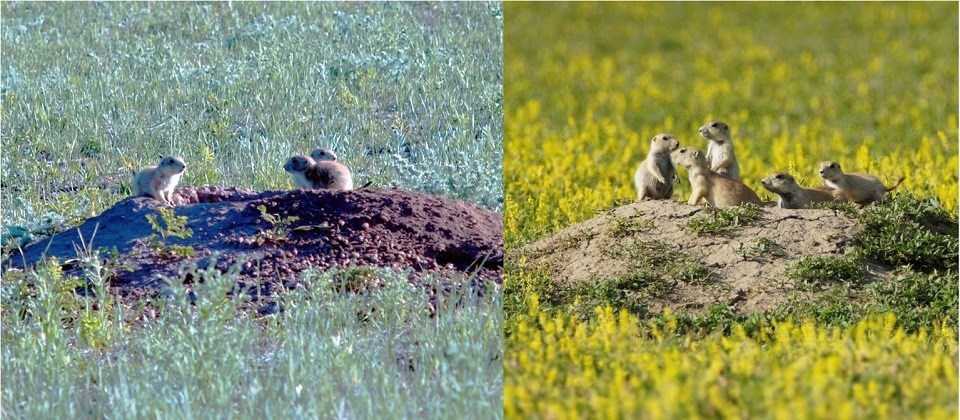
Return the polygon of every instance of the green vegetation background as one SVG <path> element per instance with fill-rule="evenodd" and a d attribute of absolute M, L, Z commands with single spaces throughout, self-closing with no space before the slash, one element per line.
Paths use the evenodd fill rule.
<path fill-rule="evenodd" d="M 323 146 L 334 149 L 353 170 L 358 184 L 373 180 L 374 187 L 398 187 L 458 198 L 498 211 L 502 211 L 502 9 L 499 3 L 64 3 L 4 2 L 0 5 L 1 76 L 0 167 L 2 221 L 5 244 L 42 237 L 69 227 L 127 197 L 133 171 L 156 163 L 158 154 L 181 154 L 189 166 L 180 184 L 267 189 L 290 189 L 289 177 L 281 168 L 286 158 Z M 262 318 L 239 308 L 243 299 L 224 299 L 236 282 L 231 273 L 193 272 L 195 304 L 187 304 L 181 279 L 173 279 L 161 299 L 127 305 L 114 298 L 109 285 L 110 257 L 83 249 L 78 262 L 84 273 L 78 277 L 63 276 L 56 261 L 27 273 L 5 272 L 2 284 L 2 414 L 3 418 L 182 417 L 498 417 L 502 409 L 500 298 L 451 295 L 449 304 L 440 298 L 437 318 L 427 316 L 425 291 L 408 286 L 405 273 L 358 269 L 304 275 L 312 290 L 281 295 L 284 312 Z M 324 287 L 329 284 L 371 284 L 384 285 L 355 292 Z M 90 287 L 97 297 L 76 295 L 76 287 Z"/>

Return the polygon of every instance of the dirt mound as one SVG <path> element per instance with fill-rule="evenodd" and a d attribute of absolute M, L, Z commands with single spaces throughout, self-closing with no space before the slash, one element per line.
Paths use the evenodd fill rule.
<path fill-rule="evenodd" d="M 319 191 L 275 191 L 255 192 L 236 188 L 200 187 L 177 188 L 174 198 L 176 216 L 185 216 L 193 235 L 184 239 L 170 238 L 167 244 L 193 247 L 197 254 L 187 258 L 162 256 L 146 240 L 154 232 L 146 217 L 164 206 L 150 198 L 127 198 L 82 225 L 27 246 L 21 255 L 12 256 L 9 263 L 20 266 L 36 264 L 43 257 L 56 256 L 62 262 L 76 257 L 82 238 L 95 249 L 116 249 L 118 254 L 109 258 L 116 270 L 111 284 L 122 289 L 154 287 L 162 284 L 157 275 L 176 276 L 181 268 L 190 264 L 206 267 L 213 253 L 217 253 L 216 267 L 224 271 L 238 263 L 243 266 L 239 281 L 259 285 L 261 294 L 269 295 L 274 287 L 295 287 L 303 270 L 313 267 L 321 270 L 328 267 L 379 266 L 414 270 L 410 280 L 416 283 L 421 273 L 478 273 L 479 277 L 502 282 L 502 215 L 463 202 L 420 193 L 389 189 L 366 189 L 347 192 Z M 262 204 L 269 213 L 283 218 L 298 217 L 284 239 L 280 237 L 258 209 Z"/>
<path fill-rule="evenodd" d="M 677 281 L 664 287 L 657 296 L 645 298 L 649 309 L 656 312 L 668 306 L 675 311 L 695 314 L 715 305 L 730 305 L 747 314 L 771 309 L 790 298 L 809 294 L 794 286 L 784 273 L 790 264 L 805 256 L 841 256 L 859 229 L 857 222 L 833 210 L 813 209 L 792 210 L 775 208 L 762 208 L 758 219 L 723 234 L 713 235 L 693 233 L 683 226 L 690 220 L 708 216 L 704 208 L 666 200 L 637 202 L 617 208 L 588 221 L 567 228 L 516 251 L 516 257 L 525 256 L 528 266 L 549 270 L 555 280 L 570 285 L 628 276 L 637 267 L 638 261 L 651 261 L 657 267 L 677 267 L 678 276 L 703 273 L 706 280 L 695 282 Z M 869 266 L 867 278 L 885 274 L 883 267 Z"/>

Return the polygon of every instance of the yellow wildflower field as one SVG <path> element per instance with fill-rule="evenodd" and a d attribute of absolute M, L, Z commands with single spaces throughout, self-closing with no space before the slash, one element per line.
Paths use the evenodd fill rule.
<path fill-rule="evenodd" d="M 775 171 L 790 171 L 802 185 L 820 184 L 815 167 L 822 160 L 835 160 L 848 172 L 877 173 L 888 185 L 903 175 L 907 179 L 897 190 L 938 198 L 943 206 L 955 213 L 958 199 L 957 121 L 957 6 L 949 3 L 897 4 L 677 4 L 663 3 L 601 4 L 587 3 L 549 4 L 507 3 L 505 14 L 505 145 L 506 233 L 508 245 L 516 245 L 588 218 L 617 201 L 634 199 L 633 172 L 645 155 L 651 138 L 662 131 L 677 135 L 682 147 L 707 148 L 696 128 L 714 118 L 730 124 L 743 181 L 768 201 L 776 198 L 761 187 L 759 180 Z M 687 197 L 686 182 L 674 198 Z"/>
<path fill-rule="evenodd" d="M 589 325 L 536 312 L 536 302 L 532 303 L 528 321 L 519 324 L 509 340 L 505 370 L 505 413 L 507 418 L 529 418 L 532 412 L 546 418 L 579 418 L 584 416 L 614 418 L 694 418 L 698 417 L 751 418 L 761 414 L 773 418 L 904 418 L 907 413 L 930 419 L 957 418 L 955 403 L 957 392 L 957 334 L 953 326 L 942 325 L 911 335 L 896 327 L 893 315 L 866 320 L 847 328 L 817 326 L 811 322 L 781 322 L 751 338 L 737 328 L 728 336 L 712 335 L 698 341 L 677 333 L 675 323 L 640 330 L 637 319 L 623 311 L 600 309 L 596 320 Z"/>
<path fill-rule="evenodd" d="M 767 201 L 777 198 L 762 188 L 759 180 L 773 172 L 790 172 L 804 187 L 821 183 L 815 169 L 821 160 L 839 161 L 845 171 L 874 173 L 889 185 L 903 175 L 906 179 L 897 190 L 937 201 L 955 217 L 958 205 L 958 13 L 957 3 L 576 3 L 550 4 L 506 3 L 504 12 L 505 198 L 505 241 L 508 251 L 594 216 L 597 212 L 636 199 L 632 174 L 646 154 L 651 137 L 664 131 L 678 136 L 682 147 L 707 148 L 696 129 L 706 121 L 719 120 L 730 124 L 743 181 Z M 887 316 L 840 328 L 803 321 L 759 327 L 776 333 L 748 335 L 736 332 L 703 336 L 650 328 L 631 315 L 601 308 L 588 323 L 562 314 L 542 315 L 535 296 L 524 296 L 521 310 L 508 313 L 504 380 L 506 417 L 570 418 L 583 416 L 672 418 L 711 417 L 843 418 L 916 416 L 926 418 L 956 418 L 957 354 L 955 325 L 932 325 L 914 332 L 901 332 Z M 520 269 L 507 272 L 506 285 L 543 277 Z M 672 199 L 687 199 L 690 189 L 685 179 Z"/>

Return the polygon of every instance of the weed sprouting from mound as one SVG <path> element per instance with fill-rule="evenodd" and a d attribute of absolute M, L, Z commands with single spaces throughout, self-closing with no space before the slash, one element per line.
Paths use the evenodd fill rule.
<path fill-rule="evenodd" d="M 632 217 L 616 217 L 612 218 L 606 227 L 606 233 L 611 236 L 618 238 L 628 237 L 638 233 L 647 231 L 653 228 L 653 222 L 642 218 L 642 214 L 637 214 Z"/>
<path fill-rule="evenodd" d="M 726 208 L 719 208 L 706 204 L 703 207 L 708 216 L 692 219 L 683 226 L 693 233 L 707 235 L 719 235 L 745 225 L 759 218 L 761 214 L 759 206 L 748 203 L 741 206 Z"/>
<path fill-rule="evenodd" d="M 161 207 L 157 209 L 161 217 L 159 222 L 155 214 L 148 214 L 145 216 L 155 233 L 150 235 L 147 240 L 151 247 L 160 257 L 167 258 L 177 257 L 188 258 L 195 255 L 196 251 L 192 246 L 186 245 L 175 245 L 167 242 L 172 238 L 188 239 L 194 234 L 190 228 L 186 227 L 188 220 L 187 216 L 176 216 L 173 208 Z"/>

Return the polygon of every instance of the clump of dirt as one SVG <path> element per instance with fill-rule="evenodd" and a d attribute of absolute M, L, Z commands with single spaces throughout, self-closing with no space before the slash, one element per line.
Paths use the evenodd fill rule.
<path fill-rule="evenodd" d="M 754 313 L 770 310 L 792 298 L 813 294 L 796 287 L 784 272 L 789 265 L 804 257 L 825 256 L 841 257 L 860 228 L 857 222 L 835 210 L 762 208 L 757 218 L 731 230 L 715 235 L 693 233 L 686 225 L 689 221 L 709 216 L 705 208 L 666 200 L 637 202 L 617 208 L 588 221 L 567 228 L 507 255 L 513 261 L 524 255 L 528 266 L 549 270 L 554 280 L 568 287 L 610 279 L 631 279 L 631 273 L 641 267 L 660 266 L 672 271 L 653 294 L 644 298 L 649 311 L 660 311 L 669 306 L 674 312 L 698 314 L 715 305 L 733 306 L 741 313 Z M 884 267 L 868 265 L 867 279 L 887 275 Z"/>
<path fill-rule="evenodd" d="M 56 256 L 63 263 L 76 257 L 83 242 L 95 249 L 117 250 L 116 254 L 108 257 L 111 266 L 118 267 L 110 281 L 113 287 L 128 292 L 138 289 L 154 289 L 163 284 L 158 275 L 177 277 L 182 268 L 192 265 L 207 269 L 212 255 L 217 253 L 216 268 L 225 272 L 238 263 L 242 268 L 238 279 L 244 286 L 255 285 L 257 294 L 269 296 L 277 287 L 296 288 L 304 270 L 359 266 L 391 267 L 400 270 L 412 269 L 411 283 L 417 284 L 424 273 L 459 276 L 477 274 L 475 278 L 502 283 L 503 241 L 503 222 L 500 214 L 462 202 L 421 193 L 392 189 L 365 189 L 345 192 L 333 191 L 273 191 L 257 192 L 234 188 L 188 187 L 176 189 L 173 209 L 176 216 L 185 216 L 193 235 L 184 239 L 170 238 L 167 244 L 193 247 L 197 254 L 187 258 L 163 256 L 151 247 L 147 238 L 154 232 L 146 217 L 165 205 L 151 198 L 130 197 L 74 228 L 27 246 L 21 254 L 11 256 L 8 263 L 20 267 L 34 265 L 43 258 Z M 284 218 L 298 217 L 282 239 L 257 208 L 262 205 L 271 214 Z M 65 270 L 77 269 L 65 263 Z"/>

